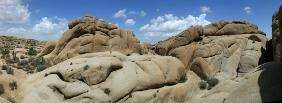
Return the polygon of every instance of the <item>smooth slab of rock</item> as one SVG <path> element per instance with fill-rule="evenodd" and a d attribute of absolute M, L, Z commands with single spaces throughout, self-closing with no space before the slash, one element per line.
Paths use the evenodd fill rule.
<path fill-rule="evenodd" d="M 20 87 L 19 97 L 17 99 L 18 102 L 23 103 L 58 103 L 65 102 L 69 103 L 88 102 L 95 102 L 99 103 L 110 102 L 116 102 L 136 91 L 141 91 L 159 88 L 166 86 L 178 84 L 179 82 L 183 81 L 186 75 L 185 69 L 182 63 L 176 58 L 167 56 L 149 55 L 138 55 L 126 56 L 117 52 L 99 52 L 97 53 L 90 53 L 74 57 L 51 67 L 41 72 L 31 75 Z"/>

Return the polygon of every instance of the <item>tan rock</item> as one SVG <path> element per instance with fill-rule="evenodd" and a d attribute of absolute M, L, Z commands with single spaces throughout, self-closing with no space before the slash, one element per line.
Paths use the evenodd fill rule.
<path fill-rule="evenodd" d="M 237 103 L 241 102 L 254 103 L 276 102 L 281 101 L 282 95 L 281 96 L 282 90 L 281 88 L 282 78 L 281 79 L 282 71 L 281 72 L 282 63 L 280 62 L 270 62 L 265 64 L 264 64 L 259 67 L 261 70 L 250 73 L 246 76 L 245 77 L 246 80 L 240 84 L 240 86 L 232 92 L 231 92 L 229 97 L 227 98 L 225 102 L 228 103 Z"/>
<path fill-rule="evenodd" d="M 39 102 L 45 103 L 50 102 L 76 102 L 74 103 L 81 102 L 116 102 L 123 98 L 127 96 L 132 92 L 151 89 L 160 88 L 164 85 L 173 84 L 177 84 L 184 78 L 185 74 L 185 70 L 183 65 L 178 59 L 171 57 L 165 57 L 154 55 L 138 55 L 126 56 L 120 53 L 116 52 L 100 52 L 96 53 L 91 53 L 78 56 L 67 60 L 51 67 L 41 72 L 32 75 L 20 86 L 21 88 L 17 101 L 22 103 Z M 184 93 L 180 95 L 184 95 Z"/>
<path fill-rule="evenodd" d="M 81 54 L 97 52 L 106 51 L 117 51 L 121 52 L 125 54 L 137 53 L 141 53 L 141 47 L 139 43 L 139 41 L 134 35 L 132 31 L 131 31 L 120 29 L 113 25 L 97 19 L 98 18 L 90 16 L 87 16 L 80 18 L 73 21 L 69 23 L 69 30 L 68 30 L 64 32 L 62 37 L 58 40 L 55 47 L 53 43 L 48 43 L 44 50 L 40 53 L 40 56 L 44 56 L 44 57 L 48 62 L 49 60 L 49 65 L 53 65 L 63 61 L 67 59 Z M 51 50 L 49 49 L 54 49 L 50 52 Z"/>

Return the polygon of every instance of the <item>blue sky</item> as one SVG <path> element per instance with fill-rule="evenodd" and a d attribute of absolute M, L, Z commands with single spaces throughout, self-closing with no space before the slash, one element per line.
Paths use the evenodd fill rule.
<path fill-rule="evenodd" d="M 269 38 L 271 35 L 271 20 L 273 12 L 282 4 L 282 0 L 0 0 L 0 26 L 0 34 L 19 36 L 21 37 L 38 39 L 43 40 L 47 40 L 58 39 L 61 35 L 61 33 L 67 29 L 67 22 L 84 15 L 92 15 L 117 25 L 122 28 L 133 30 L 136 36 L 142 41 L 155 42 L 176 34 L 185 29 L 193 25 L 206 25 L 212 22 L 223 20 L 246 20 L 258 25 L 260 29 L 267 33 Z"/>

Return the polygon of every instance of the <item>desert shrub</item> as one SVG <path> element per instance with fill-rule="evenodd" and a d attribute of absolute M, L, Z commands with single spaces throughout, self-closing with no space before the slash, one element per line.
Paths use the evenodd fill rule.
<path fill-rule="evenodd" d="M 5 90 L 3 84 L 0 84 L 0 95 L 4 94 Z"/>
<path fill-rule="evenodd" d="M 88 70 L 90 66 L 89 65 L 85 65 L 83 68 L 84 70 Z"/>
<path fill-rule="evenodd" d="M 20 59 L 24 59 L 25 57 L 26 56 L 22 55 L 21 54 Z"/>
<path fill-rule="evenodd" d="M 200 89 L 202 90 L 207 88 L 208 86 L 207 82 L 205 81 L 200 81 L 198 84 Z"/>
<path fill-rule="evenodd" d="M 29 63 L 29 61 L 24 59 L 19 61 L 19 65 L 23 66 L 27 66 Z"/>
<path fill-rule="evenodd" d="M 6 55 L 10 53 L 10 46 L 9 45 L 5 45 L 0 47 L 0 51 L 2 55 Z"/>
<path fill-rule="evenodd" d="M 15 75 L 14 74 L 14 70 L 9 66 L 8 65 L 6 69 L 5 69 L 7 74 Z"/>
<path fill-rule="evenodd" d="M 15 81 L 13 81 L 9 83 L 9 86 L 11 90 L 16 90 L 17 88 L 17 82 Z"/>
<path fill-rule="evenodd" d="M 28 50 L 28 55 L 32 56 L 37 55 L 37 52 L 34 47 L 30 47 Z"/>
<path fill-rule="evenodd" d="M 208 90 L 212 88 L 218 84 L 219 82 L 220 81 L 216 78 L 213 77 L 209 78 L 206 80 L 208 84 Z"/>
<path fill-rule="evenodd" d="M 37 73 L 38 72 L 42 71 L 46 69 L 46 66 L 44 65 L 37 65 L 36 68 Z"/>
<path fill-rule="evenodd" d="M 35 57 L 34 63 L 35 61 L 34 65 L 35 64 L 37 72 L 38 72 L 42 71 L 46 69 L 45 61 L 43 57 L 37 57 L 36 59 Z"/>
<path fill-rule="evenodd" d="M 105 94 L 109 95 L 110 93 L 110 89 L 108 88 L 107 87 L 104 91 Z"/>
<path fill-rule="evenodd" d="M 7 100 L 12 103 L 16 103 L 15 99 L 11 97 L 8 97 Z"/>
<path fill-rule="evenodd" d="M 3 66 L 2 64 L 2 70 L 6 70 L 10 67 L 9 66 L 4 64 Z"/>

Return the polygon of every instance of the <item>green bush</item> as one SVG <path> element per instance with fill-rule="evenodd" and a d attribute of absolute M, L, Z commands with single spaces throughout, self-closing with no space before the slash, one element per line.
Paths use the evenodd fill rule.
<path fill-rule="evenodd" d="M 30 47 L 28 50 L 28 55 L 32 56 L 37 55 L 37 52 L 34 47 Z"/>
<path fill-rule="evenodd" d="M 34 63 L 36 67 L 37 72 L 38 72 L 42 71 L 46 69 L 45 61 L 43 57 L 39 57 L 34 59 L 36 60 L 34 62 L 36 63 Z"/>
<path fill-rule="evenodd" d="M 46 66 L 44 65 L 37 65 L 36 68 L 37 73 L 38 72 L 42 71 L 46 69 Z"/>
<path fill-rule="evenodd" d="M 208 86 L 208 90 L 209 90 L 215 86 L 219 83 L 219 80 L 216 78 L 212 77 L 210 78 L 209 78 L 206 80 L 209 85 Z"/>
<path fill-rule="evenodd" d="M 7 100 L 12 103 L 16 103 L 15 99 L 11 97 L 8 97 Z"/>
<path fill-rule="evenodd" d="M 7 75 L 8 74 L 14 75 L 14 70 L 9 66 L 7 66 L 6 71 Z"/>
<path fill-rule="evenodd" d="M 83 68 L 84 70 L 88 70 L 90 66 L 89 65 L 85 65 Z"/>

